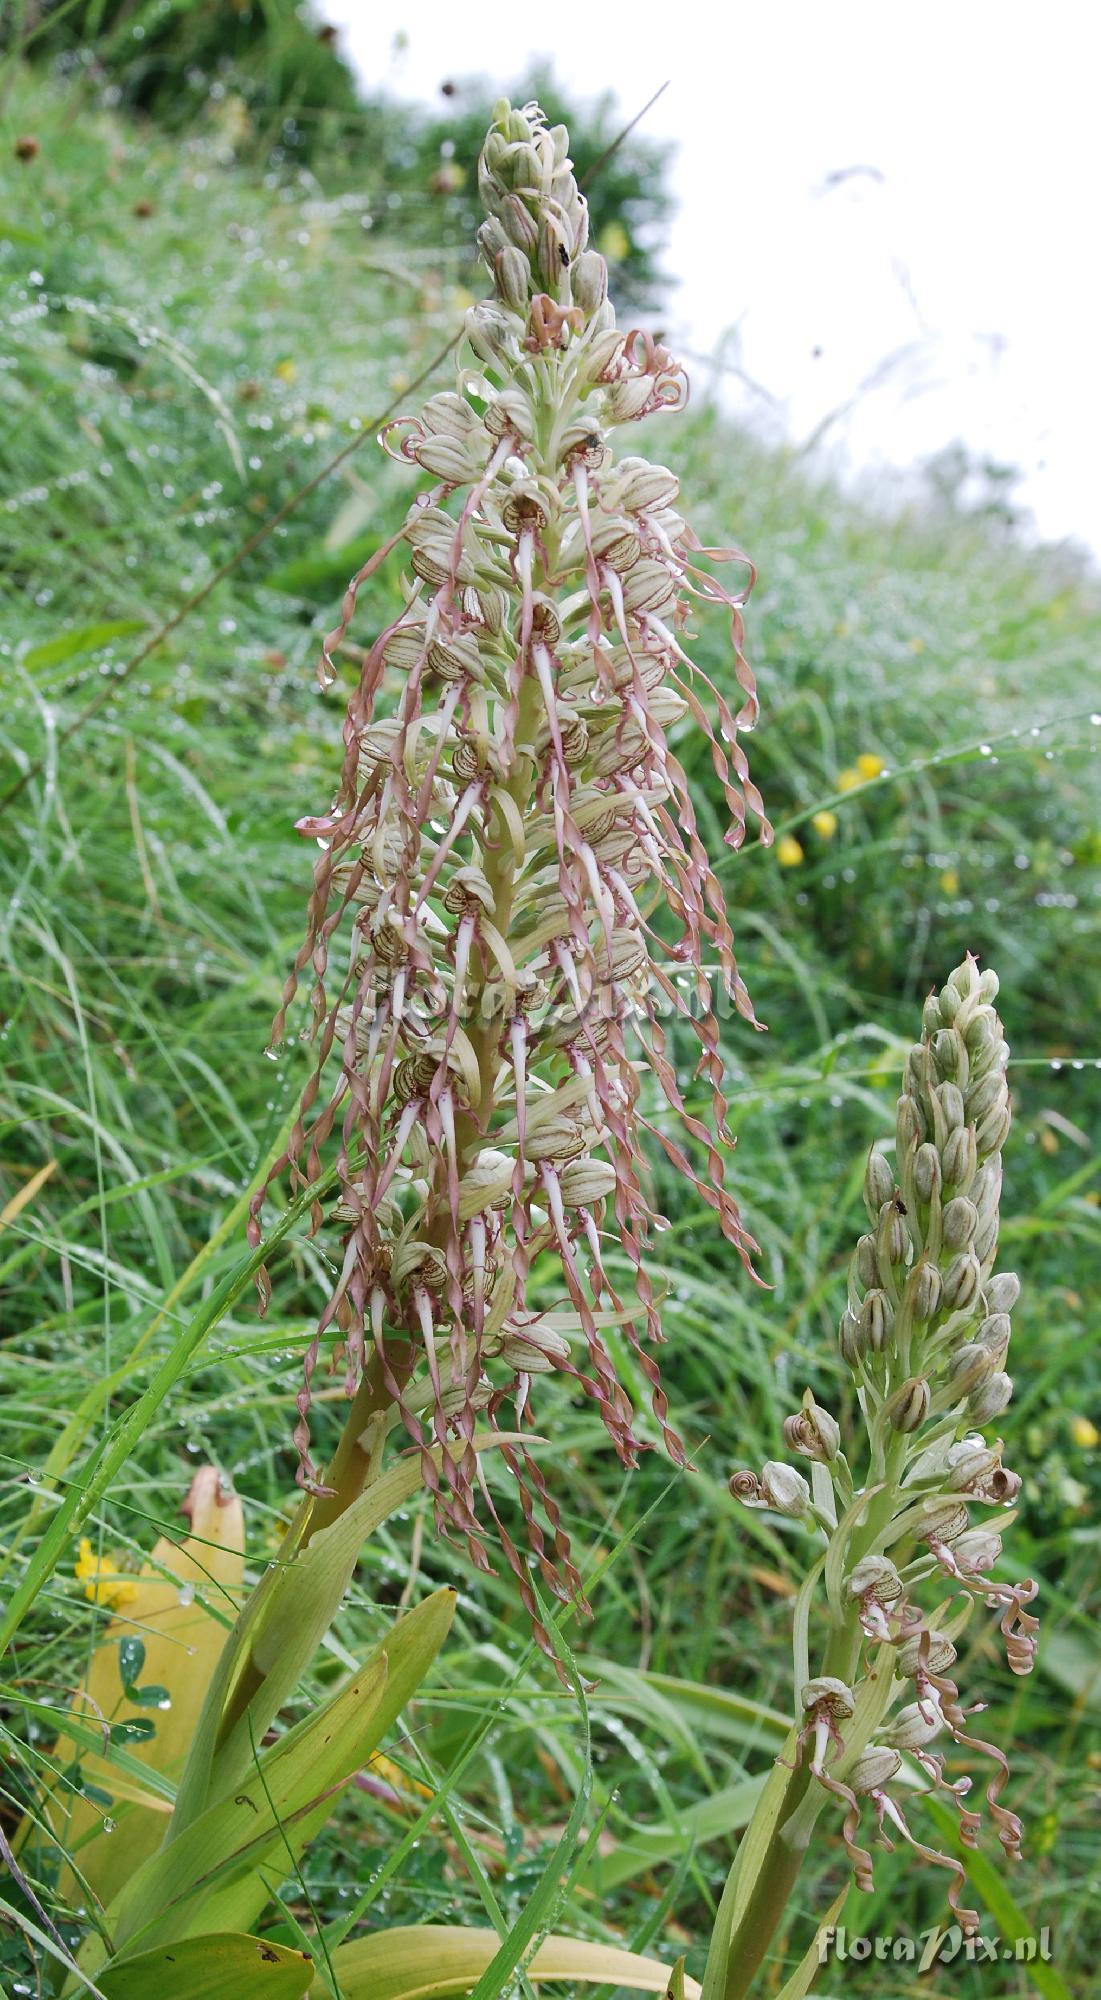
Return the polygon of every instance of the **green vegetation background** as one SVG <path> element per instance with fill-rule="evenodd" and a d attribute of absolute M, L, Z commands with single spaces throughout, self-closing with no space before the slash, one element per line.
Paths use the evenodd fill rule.
<path fill-rule="evenodd" d="M 299 930 L 311 858 L 290 823 L 326 804 L 337 757 L 342 701 L 314 692 L 313 661 L 349 573 L 407 505 L 410 477 L 381 457 L 369 434 L 456 329 L 474 276 L 466 251 L 470 150 L 492 93 L 458 93 L 455 153 L 439 151 L 449 116 L 419 120 L 359 103 L 330 49 L 273 7 L 291 42 L 166 56 L 136 80 L 123 39 L 151 10 L 83 8 L 9 14 L 0 108 L 0 561 L 0 794 L 32 772 L 0 814 L 0 1210 L 47 1164 L 51 1174 L 0 1233 L 1 1540 L 24 1523 L 34 1476 L 79 1400 L 108 1374 L 239 1195 L 303 1080 L 305 1052 L 265 1061 L 267 1028 Z M 755 846 L 723 863 L 743 968 L 768 1036 L 728 1021 L 724 1037 L 739 1141 L 733 1173 L 770 1290 L 753 1290 L 682 1183 L 660 1170 L 669 1394 L 698 1469 L 679 1479 L 656 1452 L 624 1480 L 596 1423 L 552 1388 L 539 1399 L 545 1463 L 596 1584 L 592 1625 L 567 1629 L 593 1678 L 593 1818 L 605 1811 L 601 1849 L 563 1895 L 555 1926 L 701 1957 L 739 1816 L 738 1786 L 768 1758 L 749 1721 L 714 1716 L 655 1675 L 788 1707 L 790 1590 L 805 1561 L 801 1529 L 734 1509 L 727 1473 L 780 1451 L 779 1424 L 805 1386 L 846 1414 L 834 1337 L 867 1145 L 890 1129 L 900 1052 L 928 990 L 970 947 L 1000 970 L 1017 1117 L 1008 1151 L 1003 1261 L 1021 1271 L 1010 1460 L 1027 1478 L 1010 1567 L 1043 1578 L 1040 1670 L 1014 1683 L 978 1620 L 963 1684 L 992 1703 L 989 1733 L 1013 1748 L 1013 1800 L 1030 1832 L 1012 1890 L 1028 1923 L 1052 1927 L 1058 1976 L 1081 1992 L 1101 1949 L 1097 1633 L 1101 1468 L 1098 929 L 1101 882 L 1101 587 L 1072 553 L 1026 547 L 997 506 L 966 513 L 946 490 L 893 515 L 856 503 L 796 455 L 765 451 L 715 411 L 703 368 L 689 416 L 651 427 L 639 445 L 674 465 L 703 538 L 740 541 L 761 571 L 747 622 L 764 715 L 748 749 L 791 865 Z M 531 1653 L 508 1579 L 465 1576 L 457 1632 L 394 1754 L 418 1779 L 439 1783 L 473 1723 L 492 1724 L 447 1811 L 373 1887 L 406 1822 L 363 1794 L 308 1864 L 312 1896 L 329 1916 L 359 1900 L 368 1923 L 516 1914 L 547 1860 L 584 1771 L 577 1714 Z M 252 1562 L 263 1564 L 292 1489 L 291 1406 L 299 1358 L 319 1293 L 319 1249 L 302 1241 L 281 1265 L 269 1320 L 239 1304 L 148 1432 L 94 1530 L 110 1550 L 146 1551 L 205 1456 L 225 1466 L 247 1501 Z M 68 1568 L 58 1573 L 6 1663 L 0 1814 L 19 1811 L 44 1748 L 20 1694 L 74 1684 L 98 1617 Z M 659 153 L 639 145 L 606 179 L 598 223 L 634 299 L 653 293 L 663 207 Z M 336 1643 L 361 1647 L 386 1623 L 416 1559 L 419 1587 L 454 1571 L 420 1518 L 402 1523 L 364 1562 Z M 849 1930 L 920 1931 L 941 1917 L 941 1879 L 883 1853 L 874 1899 L 849 1897 Z M 864 1975 L 875 1994 L 1030 1992 L 1034 1969 L 953 1967 L 931 1983 L 903 1964 Z M 133 655 L 343 447 L 365 440 L 131 669 Z M 804 1910 L 820 1909 L 844 1879 L 844 1855 L 827 1844 L 799 1892 Z M 708 763 L 685 738 L 704 826 L 718 851 L 724 812 Z M 377 629 L 395 595 L 391 568 L 362 597 L 355 637 Z M 592 161 L 616 128 L 608 105 L 581 128 Z M 708 667 L 731 689 L 722 630 L 701 639 Z M 0 1931 L 0 1969 L 27 1976 L 19 1937 Z M 862 755 L 885 769 L 857 790 L 837 786 Z M 207 1265 L 207 1286 L 239 1255 L 232 1237 Z M 110 1403 L 116 1415 L 147 1381 L 146 1364 Z M 286 1924 L 307 1906 L 288 1883 Z M 149 1356 L 172 1343 L 170 1313 Z"/>

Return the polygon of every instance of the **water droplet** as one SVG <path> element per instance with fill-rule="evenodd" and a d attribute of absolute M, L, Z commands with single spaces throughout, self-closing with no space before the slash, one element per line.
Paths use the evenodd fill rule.
<path fill-rule="evenodd" d="M 180 1606 L 186 1607 L 194 1602 L 195 1594 L 195 1587 L 193 1583 L 187 1582 L 182 1585 L 177 1594 L 177 1601 Z"/>

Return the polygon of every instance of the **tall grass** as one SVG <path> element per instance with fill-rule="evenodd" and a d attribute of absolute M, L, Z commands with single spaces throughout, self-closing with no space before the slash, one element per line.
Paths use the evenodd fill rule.
<path fill-rule="evenodd" d="M 362 1792 L 309 1862 L 308 1887 L 326 1920 L 470 1916 L 508 1927 L 543 1872 L 581 1788 L 597 1841 L 559 1900 L 555 1926 L 689 1955 L 695 1970 L 731 1845 L 787 1704 L 788 1620 L 800 1529 L 734 1511 L 728 1469 L 766 1454 L 806 1381 L 836 1399 L 842 1370 L 822 1378 L 860 1198 L 849 1162 L 890 1123 L 898 1050 L 917 998 L 969 949 L 998 952 L 1018 1117 L 1008 1159 L 1004 1255 L 1026 1278 L 1014 1354 L 1030 1499 L 1015 1557 L 1042 1578 L 1046 1633 L 1034 1681 L 1010 1684 L 993 1656 L 973 1663 L 1017 1744 L 1018 1804 L 1034 1832 L 1011 1892 L 1030 1922 L 1051 1924 L 1067 1988 L 1097 1956 L 1098 1491 L 1099 893 L 1101 874 L 1097 580 L 1065 552 L 1026 549 L 982 522 L 930 510 L 887 515 L 845 499 L 829 479 L 732 431 L 705 401 L 676 438 L 677 463 L 718 524 L 732 522 L 762 571 L 749 626 L 765 716 L 752 750 L 774 821 L 803 848 L 795 866 L 755 847 L 727 864 L 740 956 L 767 1038 L 729 1021 L 723 1035 L 740 1138 L 734 1181 L 771 1290 L 751 1290 L 703 1211 L 662 1168 L 669 1396 L 696 1469 L 677 1477 L 655 1452 L 625 1481 L 591 1417 L 559 1400 L 553 1411 L 555 1480 L 593 1588 L 594 1622 L 566 1633 L 594 1683 L 590 1774 L 574 1704 L 535 1657 L 508 1583 L 470 1577 L 454 1637 L 392 1754 L 444 1801 L 436 1813 Z M 0 1491 L 5 1591 L 27 1583 L 56 1509 L 111 1426 L 181 1354 L 184 1332 L 242 1254 L 233 1215 L 301 1087 L 305 1055 L 265 1062 L 267 1028 L 296 935 L 307 863 L 289 824 L 335 771 L 339 702 L 311 692 L 316 643 L 349 572 L 404 510 L 406 485 L 367 442 L 129 676 L 124 666 L 156 626 L 399 390 L 456 328 L 448 264 L 419 251 L 412 283 L 372 252 L 346 165 L 266 184 L 230 162 L 215 133 L 168 143 L 40 80 L 17 75 L 4 108 L 0 245 L 6 310 L 0 530 L 6 579 L 0 790 L 43 763 L 0 818 L 5 913 L 0 924 L 0 1378 L 5 1396 Z M 265 1323 L 244 1290 L 155 1406 L 83 1530 L 107 1550 L 147 1552 L 201 1457 L 217 1459 L 245 1496 L 251 1566 L 262 1567 L 292 1488 L 291 1389 L 325 1279 L 315 1248 L 292 1234 Z M 44 1713 L 79 1677 L 100 1617 L 77 1584 L 65 1545 L 5 1659 L 3 1815 L 31 1799 L 54 1731 Z M 400 1595 L 451 1574 L 419 1512 L 374 1543 L 316 1674 L 371 1639 Z M 921 1930 L 939 1916 L 936 1888 L 884 1855 L 875 1899 L 850 1897 L 849 1929 Z M 843 1881 L 844 1856 L 826 1853 L 805 1888 L 817 1905 Z M 9 1980 L 28 1981 L 27 1939 L 13 1926 L 0 1944 Z M 363 631 L 378 627 L 396 586 L 385 569 L 363 607 Z M 852 791 L 837 785 L 861 754 L 883 759 L 883 774 Z M 691 772 L 703 821 L 723 811 L 704 763 Z M 113 698 L 62 744 L 64 725 L 114 680 Z M 287 1884 L 285 1938 L 307 1912 L 300 1885 Z M 959 1992 L 990 1992 L 981 1967 L 955 1967 Z M 1036 1968 L 1012 1966 L 999 1991 L 1025 1992 Z M 927 1991 L 905 1964 L 882 1993 Z M 33 163 L 12 154 L 20 132 L 40 140 Z"/>

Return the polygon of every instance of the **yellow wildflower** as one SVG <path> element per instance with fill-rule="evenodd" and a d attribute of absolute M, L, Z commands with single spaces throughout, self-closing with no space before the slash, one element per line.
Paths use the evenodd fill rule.
<path fill-rule="evenodd" d="M 831 840 L 837 830 L 838 822 L 836 815 L 828 809 L 823 809 L 813 815 L 812 824 L 815 830 L 823 840 Z"/>
<path fill-rule="evenodd" d="M 274 370 L 276 377 L 282 381 L 289 384 L 295 381 L 297 374 L 297 368 L 295 362 L 289 358 L 284 358 L 277 363 Z"/>
<path fill-rule="evenodd" d="M 777 843 L 776 854 L 781 867 L 796 867 L 804 861 L 804 851 L 799 841 L 793 835 L 783 835 Z"/>
<path fill-rule="evenodd" d="M 612 220 L 603 227 L 598 240 L 598 249 L 610 262 L 622 262 L 631 250 L 631 239 L 624 225 L 619 220 Z"/>
<path fill-rule="evenodd" d="M 866 752 L 860 754 L 857 759 L 857 769 L 863 781 L 868 781 L 877 777 L 882 774 L 886 767 L 884 760 L 874 753 Z"/>
<path fill-rule="evenodd" d="M 958 893 L 960 885 L 960 878 L 955 868 L 949 867 L 940 874 L 939 883 L 943 892 L 948 895 L 954 895 Z"/>
<path fill-rule="evenodd" d="M 86 1597 L 92 1602 L 117 1610 L 134 1601 L 138 1594 L 136 1583 L 118 1574 L 117 1559 L 101 1559 L 96 1555 L 88 1538 L 82 1537 L 79 1543 L 79 1551 L 74 1573 L 84 1584 Z"/>
<path fill-rule="evenodd" d="M 1101 1441 L 1101 1432 L 1089 1418 L 1083 1415 L 1074 1415 L 1070 1422 L 1070 1433 L 1074 1444 L 1085 1450 L 1093 1450 Z"/>
<path fill-rule="evenodd" d="M 840 772 L 837 779 L 837 790 L 841 792 L 847 792 L 859 787 L 863 781 L 858 769 L 851 767 L 847 767 Z"/>

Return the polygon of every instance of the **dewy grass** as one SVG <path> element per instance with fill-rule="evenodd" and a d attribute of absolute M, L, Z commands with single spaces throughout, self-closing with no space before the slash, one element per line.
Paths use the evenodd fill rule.
<path fill-rule="evenodd" d="M 561 1928 L 675 1956 L 688 1933 L 698 1975 L 726 1843 L 753 1853 L 745 1819 L 790 1691 L 789 1603 L 814 1558 L 814 1524 L 732 1502 L 718 1469 L 781 1457 L 809 1469 L 780 1431 L 806 1380 L 839 1425 L 858 1482 L 852 1380 L 831 1338 L 866 1153 L 900 1057 L 893 1042 L 941 966 L 996 947 L 1014 1024 L 1012 1188 L 1001 1239 L 1023 1279 L 1013 1454 L 1030 1498 L 1012 1536 L 1022 1570 L 1044 1579 L 1041 1673 L 1007 1683 L 991 1621 L 973 1616 L 951 1673 L 969 1702 L 988 1693 L 999 1718 L 980 1732 L 1014 1751 L 1011 1805 L 1030 1827 L 1017 1872 L 978 1852 L 967 1866 L 994 1929 L 1052 1923 L 1062 1976 L 1095 1960 L 1095 1785 L 1086 1756 L 1098 1566 L 1087 1524 L 1097 1406 L 1093 1120 L 1096 986 L 1097 727 L 1045 724 L 1078 711 L 1099 625 L 1095 589 L 1066 552 L 1024 548 L 960 512 L 881 514 L 753 443 L 702 399 L 676 421 L 676 465 L 705 541 L 733 518 L 761 564 L 752 641 L 770 726 L 755 737 L 754 774 L 805 857 L 784 871 L 761 847 L 723 856 L 724 802 L 702 731 L 674 728 L 702 839 L 736 893 L 739 955 L 769 1039 L 720 1022 L 742 1207 L 772 1292 L 749 1286 L 691 1185 L 652 1147 L 654 1204 L 674 1221 L 646 1257 L 662 1312 L 670 1425 L 694 1448 L 691 1478 L 649 1451 L 628 1478 L 567 1374 L 539 1377 L 540 1452 L 593 1600 L 587 1640 L 602 1855 L 562 1893 Z M 84 1484 L 78 1412 L 127 1411 L 146 1382 L 104 1376 L 103 1303 L 110 1302 L 115 1361 L 150 1334 L 153 1368 L 240 1253 L 220 1228 L 284 1118 L 304 1057 L 275 1073 L 259 1053 L 298 928 L 300 859 L 286 840 L 287 799 L 323 782 L 330 717 L 305 692 L 320 603 L 354 535 L 398 526 L 407 462 L 370 469 L 365 447 L 355 483 L 320 491 L 290 519 L 282 555 L 232 576 L 94 722 L 0 824 L 12 901 L 4 917 L 3 1207 L 56 1165 L 0 1235 L 5 1411 L 4 1547 L 18 1584 L 55 1504 L 48 1483 L 28 1510 L 28 1484 L 56 1444 L 64 1476 Z M 33 169 L 0 152 L 10 207 L 38 238 L 1 244 L 11 309 L 4 547 L 13 587 L 0 657 L 6 688 L 3 787 L 119 660 L 112 622 L 160 617 L 362 418 L 453 331 L 456 300 L 427 279 L 420 295 L 364 286 L 357 217 L 307 186 L 265 188 L 194 133 L 181 148 L 87 105 L 95 87 L 20 77 L 16 125 L 43 140 Z M 252 1561 L 274 1554 L 290 1471 L 285 1380 L 327 1288 L 329 1229 L 271 1264 L 276 1296 L 264 1331 L 245 1293 L 129 1442 L 124 1473 L 97 1495 L 87 1533 L 134 1574 L 204 1453 L 231 1470 L 245 1499 Z M 446 1788 L 463 1719 L 492 1732 L 451 1795 L 512 1926 L 582 1777 L 569 1694 L 530 1668 L 508 1573 L 464 1591 L 452 1635 L 396 1758 Z M 446 1840 L 395 1839 L 387 1805 L 351 1793 L 305 1863 L 321 1915 L 371 1902 L 371 1923 L 486 1921 Z M 5 1800 L 18 1815 L 48 1776 L 60 1691 L 76 1684 L 104 1614 L 86 1600 L 71 1538 L 8 1654 Z M 336 1666 L 387 1632 L 395 1600 L 455 1575 L 452 1550 L 398 1516 L 369 1543 L 326 1646 L 281 1721 L 326 1698 Z M 250 470 L 240 485 L 205 401 L 156 349 L 125 356 L 90 340 L 65 298 L 146 299 L 233 409 Z M 845 1912 L 851 1929 L 916 1934 L 941 1914 L 949 1873 L 870 1839 L 876 1801 L 858 1792 L 876 1891 Z M 843 1802 L 825 1796 L 790 1912 L 824 1911 L 844 1879 Z M 952 1856 L 958 1809 L 889 1784 L 916 1836 Z M 600 1329 L 649 1439 L 646 1383 L 616 1326 Z M 78 1931 L 47 1852 L 34 1887 L 69 1941 Z M 316 1385 L 310 1421 L 320 1459 L 343 1393 L 340 1379 Z M 139 877 L 128 797 L 127 738 L 158 908 Z M 796 1689 L 821 1672 L 826 1599 L 819 1584 Z M 685 648 L 729 689 L 721 618 Z M 838 798 L 839 779 L 864 754 L 883 757 L 888 774 Z M 982 1763 L 944 1731 L 931 1746 L 953 1779 Z M 999 1982 L 959 1953 L 952 1984 L 976 1999 Z M 387 570 L 366 586 L 376 631 L 397 608 Z M 192 1292 L 166 1311 L 164 1275 L 198 1258 Z M 0 1985 L 29 1978 L 17 1936 L 3 1936 Z M 92 1116 L 106 1147 L 103 1198 L 87 1174 Z M 83 1008 L 95 1071 L 93 1104 L 73 1023 Z M 605 1263 L 630 1298 L 629 1263 L 604 1240 Z M 72 978 L 61 982 L 42 935 L 63 939 Z M 135 223 L 127 188 L 153 192 L 156 214 Z M 640 1105 L 653 1121 L 659 1093 L 642 1069 Z M 838 823 L 828 839 L 807 815 L 831 804 Z M 783 1929 L 762 1978 L 783 1978 Z M 327 189 L 346 187 L 344 160 L 327 165 Z M 275 941 L 247 913 L 260 893 Z M 326 342 L 315 341 L 318 293 L 326 297 Z M 925 1985 L 899 1963 L 891 1990 Z M 685 1099 L 706 1115 L 706 1078 Z"/>

